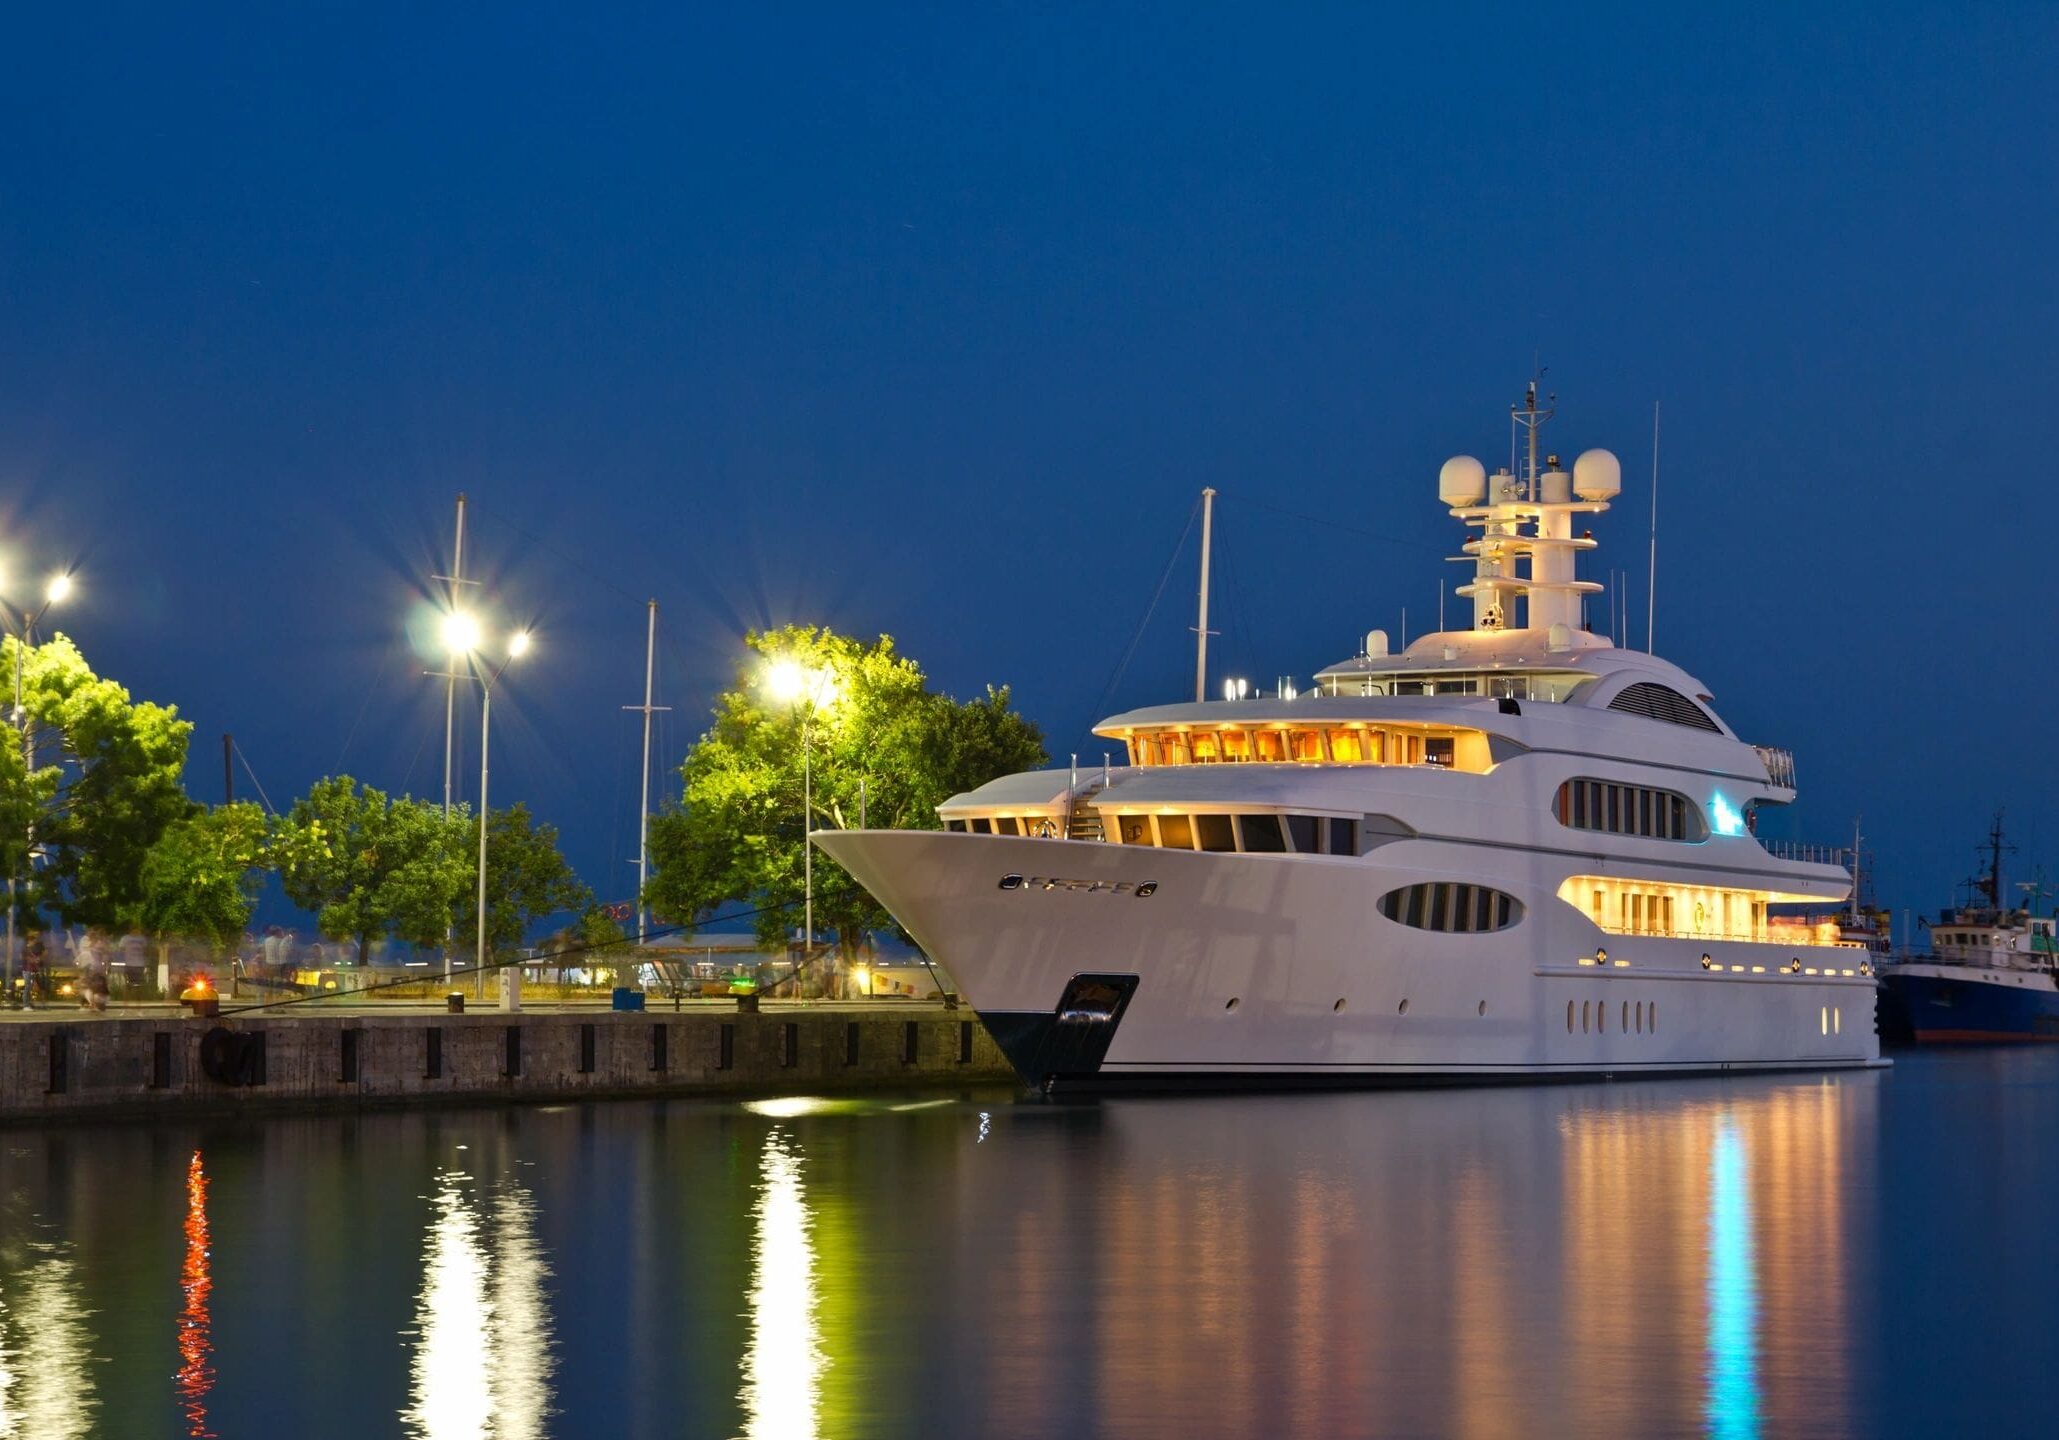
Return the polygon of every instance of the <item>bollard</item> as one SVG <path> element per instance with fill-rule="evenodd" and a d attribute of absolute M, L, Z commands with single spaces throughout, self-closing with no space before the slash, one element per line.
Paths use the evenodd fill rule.
<path fill-rule="evenodd" d="M 738 1013 L 759 1014 L 759 995 L 753 991 L 752 993 L 739 994 L 735 996 Z"/>
<path fill-rule="evenodd" d="M 465 998 L 462 992 L 450 992 L 446 998 L 446 1004 L 447 1012 L 453 1014 L 463 1014 L 465 1007 Z"/>
<path fill-rule="evenodd" d="M 219 1016 L 219 997 L 214 995 L 192 997 L 182 1002 L 189 1007 L 192 1018 L 215 1018 Z"/>

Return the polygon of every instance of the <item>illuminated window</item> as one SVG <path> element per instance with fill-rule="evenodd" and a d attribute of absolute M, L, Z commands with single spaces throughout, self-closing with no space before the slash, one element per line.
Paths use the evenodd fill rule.
<path fill-rule="evenodd" d="M 1344 763 L 1359 763 L 1364 757 L 1361 734 L 1348 730 L 1333 730 L 1328 733 L 1332 759 Z"/>
<path fill-rule="evenodd" d="M 1295 730 L 1290 732 L 1293 760 L 1303 762 L 1319 762 L 1325 759 L 1321 732 L 1308 730 Z"/>
<path fill-rule="evenodd" d="M 1117 817 L 1119 843 L 1130 845 L 1150 845 L 1154 843 L 1149 817 L 1140 815 L 1122 815 Z"/>
<path fill-rule="evenodd" d="M 1183 814 L 1157 816 L 1161 846 L 1166 848 L 1193 849 L 1193 828 L 1189 817 Z"/>
<path fill-rule="evenodd" d="M 1282 762 L 1288 758 L 1284 735 L 1278 730 L 1263 730 L 1256 733 L 1254 738 L 1258 760 L 1266 762 Z"/>

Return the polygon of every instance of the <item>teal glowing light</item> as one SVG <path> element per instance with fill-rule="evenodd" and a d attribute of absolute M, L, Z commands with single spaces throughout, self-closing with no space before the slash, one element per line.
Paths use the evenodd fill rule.
<path fill-rule="evenodd" d="M 1758 1301 L 1747 1156 L 1733 1120 L 1727 1117 L 1719 1124 L 1711 1154 L 1707 1242 L 1705 1433 L 1717 1440 L 1755 1440 L 1761 1433 L 1760 1397 L 1756 1374 Z"/>
<path fill-rule="evenodd" d="M 1712 828 L 1716 834 L 1724 836 L 1738 836 L 1743 834 L 1745 827 L 1743 814 L 1719 792 L 1712 796 L 1710 807 Z"/>

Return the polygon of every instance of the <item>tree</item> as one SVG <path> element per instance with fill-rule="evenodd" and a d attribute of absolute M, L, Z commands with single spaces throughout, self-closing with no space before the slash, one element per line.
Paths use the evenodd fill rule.
<path fill-rule="evenodd" d="M 233 948 L 244 932 L 256 903 L 259 874 L 268 861 L 269 828 L 263 812 L 251 802 L 234 802 L 172 822 L 146 854 L 141 871 L 141 898 L 138 919 L 142 929 L 165 945 L 177 938 L 204 940 L 217 949 Z"/>
<path fill-rule="evenodd" d="M 535 920 L 564 912 L 584 912 L 594 903 L 591 891 L 578 879 L 559 851 L 556 828 L 535 821 L 524 804 L 493 811 L 489 819 L 487 863 L 487 938 L 490 952 L 498 954 L 519 947 Z M 472 884 L 459 899 L 456 931 L 461 938 L 475 935 L 477 922 L 476 879 L 477 823 L 469 823 Z"/>
<path fill-rule="evenodd" d="M 141 908 L 143 860 L 168 827 L 196 811 L 181 781 L 192 727 L 173 707 L 133 701 L 123 686 L 94 674 L 74 644 L 62 634 L 23 653 L 23 702 L 33 764 L 0 762 L 0 785 L 11 848 L 17 831 L 13 822 L 24 808 L 32 818 L 35 844 L 44 861 L 35 871 L 29 907 L 54 911 L 62 923 L 114 928 L 135 923 Z M 15 640 L 0 645 L 0 664 L 10 676 L 16 661 Z"/>
<path fill-rule="evenodd" d="M 274 852 L 287 896 L 294 904 L 314 913 L 323 935 L 356 943 L 359 965 L 367 962 L 372 942 L 387 933 L 422 948 L 442 944 L 453 923 L 455 908 L 475 872 L 465 843 L 472 825 L 461 812 L 446 818 L 437 807 L 408 797 L 392 798 L 345 775 L 319 780 L 279 823 Z"/>
<path fill-rule="evenodd" d="M 918 665 L 896 653 L 888 636 L 871 645 L 823 629 L 792 627 L 749 636 L 736 685 L 716 699 L 713 727 L 693 746 L 681 770 L 685 790 L 679 803 L 653 819 L 649 844 L 657 870 L 646 891 L 646 902 L 676 923 L 689 923 L 723 902 L 755 902 L 760 940 L 775 943 L 803 921 L 803 728 L 812 774 L 813 827 L 850 828 L 863 817 L 874 828 L 934 828 L 938 803 L 1002 774 L 1044 765 L 1048 759 L 1039 730 L 1011 708 L 1008 689 L 989 687 L 983 697 L 964 703 L 930 690 Z M 894 927 L 890 916 L 839 867 L 819 852 L 814 861 L 816 924 L 835 931 L 845 959 L 855 956 L 867 931 Z M 767 663 L 788 660 L 823 678 L 812 699 L 790 704 L 770 698 L 761 679 Z"/>

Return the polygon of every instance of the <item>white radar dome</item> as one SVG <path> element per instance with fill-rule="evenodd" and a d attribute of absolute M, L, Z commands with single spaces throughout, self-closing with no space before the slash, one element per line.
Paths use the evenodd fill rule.
<path fill-rule="evenodd" d="M 1440 470 L 1439 483 L 1439 497 L 1449 508 L 1462 508 L 1479 504 L 1486 492 L 1486 473 L 1482 462 L 1469 456 L 1456 456 L 1446 461 Z"/>
<path fill-rule="evenodd" d="M 1573 490 L 1582 501 L 1607 501 L 1621 492 L 1621 466 L 1616 456 L 1607 449 L 1589 449 L 1576 458 L 1573 469 Z"/>

